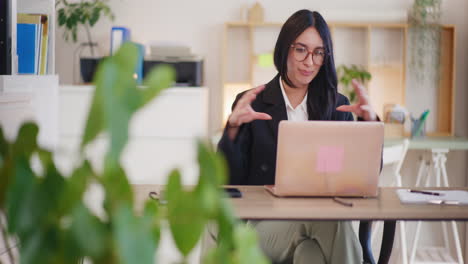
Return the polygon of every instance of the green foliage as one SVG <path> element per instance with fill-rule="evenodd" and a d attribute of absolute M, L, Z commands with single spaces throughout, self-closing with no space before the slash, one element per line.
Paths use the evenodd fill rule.
<path fill-rule="evenodd" d="M 422 87 L 432 86 L 438 83 L 439 79 L 440 51 L 441 29 L 440 20 L 442 15 L 441 6 L 441 0 L 414 0 L 413 6 L 409 12 L 408 18 L 410 27 L 409 30 L 409 71 L 414 79 L 414 85 L 419 85 Z"/>
<path fill-rule="evenodd" d="M 56 7 L 61 6 L 58 10 L 58 24 L 60 27 L 64 27 L 64 37 L 67 41 L 71 38 L 73 42 L 77 42 L 77 34 L 79 26 L 82 25 L 86 30 L 88 34 L 88 43 L 93 42 L 89 34 L 89 28 L 91 28 L 98 22 L 101 17 L 106 16 L 112 20 L 114 19 L 114 15 L 111 10 L 106 0 L 93 0 L 89 1 L 83 0 L 76 2 L 70 3 L 66 0 L 56 0 Z"/>
<path fill-rule="evenodd" d="M 20 242 L 20 262 L 25 264 L 34 263 L 77 263 L 85 257 L 92 263 L 154 263 L 155 253 L 160 239 L 162 222 L 167 221 L 177 247 L 183 255 L 183 262 L 199 241 L 207 223 L 215 224 L 219 230 L 218 245 L 206 258 L 206 263 L 267 263 L 266 259 L 257 245 L 256 234 L 236 219 L 228 200 L 219 186 L 226 183 L 226 165 L 224 159 L 200 141 L 198 145 L 199 181 L 194 188 L 188 189 L 181 184 L 181 176 L 178 170 L 173 170 L 169 176 L 167 187 L 167 206 L 149 199 L 142 210 L 137 212 L 134 207 L 133 192 L 121 162 L 121 156 L 128 140 L 128 125 L 133 115 L 173 82 L 175 78 L 174 70 L 166 65 L 152 71 L 144 82 L 145 88 L 138 87 L 132 77 L 136 64 L 137 49 L 134 44 L 125 43 L 116 55 L 105 59 L 99 67 L 95 81 L 96 86 L 79 151 L 82 162 L 68 175 L 63 175 L 54 164 L 53 154 L 37 145 L 38 126 L 32 122 L 23 124 L 14 142 L 7 142 L 0 127 L 0 213 L 6 213 L 9 234 L 18 237 Z M 105 134 L 109 141 L 102 172 L 96 172 L 89 161 L 85 159 L 84 150 L 101 134 Z M 104 193 L 103 214 L 96 215 L 83 203 L 83 196 L 91 184 L 102 186 Z M 32 166 L 32 159 L 39 160 L 40 170 Z"/>
<path fill-rule="evenodd" d="M 356 99 L 357 100 L 355 91 L 351 84 L 352 80 L 355 79 L 362 83 L 364 86 L 372 78 L 371 74 L 366 70 L 362 67 L 356 65 L 352 65 L 349 67 L 345 65 L 341 65 L 337 68 L 337 72 L 339 83 L 343 85 L 341 92 L 348 97 L 351 103 L 355 103 Z"/>
<path fill-rule="evenodd" d="M 441 15 L 441 0 L 414 0 L 412 8 L 410 12 L 410 16 L 409 18 L 410 24 L 414 26 L 417 25 L 421 26 L 426 25 L 428 26 L 433 23 L 438 23 L 440 19 Z"/>

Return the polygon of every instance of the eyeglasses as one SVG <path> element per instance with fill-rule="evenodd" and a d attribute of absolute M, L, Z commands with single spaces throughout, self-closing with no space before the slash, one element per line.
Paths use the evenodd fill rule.
<path fill-rule="evenodd" d="M 324 63 L 326 55 L 325 49 L 320 47 L 319 48 L 315 48 L 313 51 L 309 51 L 304 45 L 300 44 L 292 44 L 291 47 L 293 50 L 293 55 L 296 60 L 300 62 L 305 61 L 307 58 L 309 54 L 311 54 L 313 63 L 319 66 L 320 66 Z"/>

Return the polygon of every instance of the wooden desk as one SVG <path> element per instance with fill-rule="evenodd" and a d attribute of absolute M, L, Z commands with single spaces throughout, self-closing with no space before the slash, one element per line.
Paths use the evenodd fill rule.
<path fill-rule="evenodd" d="M 273 196 L 261 186 L 232 186 L 239 189 L 244 194 L 242 198 L 231 199 L 237 217 L 244 219 L 283 220 L 387 220 L 389 229 L 385 231 L 378 263 L 388 263 L 392 251 L 396 220 L 444 220 L 468 220 L 468 206 L 450 205 L 426 205 L 402 204 L 396 193 L 396 187 L 386 187 L 380 188 L 378 198 L 342 198 L 353 203 L 352 207 L 341 205 L 329 198 L 278 198 Z M 159 193 L 163 186 L 157 185 L 133 185 L 137 209 L 142 208 L 144 201 L 148 199 L 148 195 L 151 190 Z M 361 243 L 367 256 L 373 259 L 368 242 L 368 237 Z M 453 188 L 430 188 L 434 189 L 455 189 Z M 460 189 L 468 191 L 468 188 L 455 188 Z"/>
<path fill-rule="evenodd" d="M 330 198 L 278 198 L 273 196 L 261 186 L 232 186 L 240 189 L 243 195 L 242 198 L 231 199 L 237 217 L 244 219 L 287 220 L 426 220 L 435 220 L 439 221 L 452 220 L 468 220 L 468 206 L 454 205 L 426 205 L 404 204 L 401 203 L 395 191 L 397 187 L 381 187 L 377 198 L 342 198 L 353 203 L 353 207 L 344 206 L 335 202 Z M 133 185 L 137 208 L 141 208 L 150 191 L 158 191 L 163 187 L 159 185 Z M 468 190 L 468 188 L 455 188 L 457 189 Z M 436 188 L 439 189 L 454 189 L 452 188 Z"/>

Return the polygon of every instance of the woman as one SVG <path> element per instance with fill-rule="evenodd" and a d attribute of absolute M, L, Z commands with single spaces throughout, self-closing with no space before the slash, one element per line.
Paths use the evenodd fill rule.
<path fill-rule="evenodd" d="M 330 120 L 353 121 L 353 111 L 360 119 L 368 121 L 377 121 L 376 114 L 369 105 L 368 98 L 364 88 L 358 82 L 352 81 L 359 99 L 357 104 L 350 106 L 347 98 L 337 92 L 337 79 L 334 61 L 332 42 L 328 26 L 319 13 L 306 10 L 300 10 L 292 15 L 282 27 L 274 50 L 274 63 L 279 73 L 267 84 L 250 90 L 238 95 L 233 105 L 233 109 L 218 147 L 225 155 L 229 165 L 230 173 L 229 184 L 244 185 L 265 185 L 274 184 L 278 126 L 280 120 Z M 257 230 L 261 246 L 267 256 L 275 263 L 362 263 L 362 250 L 349 222 L 285 221 L 248 221 Z"/>

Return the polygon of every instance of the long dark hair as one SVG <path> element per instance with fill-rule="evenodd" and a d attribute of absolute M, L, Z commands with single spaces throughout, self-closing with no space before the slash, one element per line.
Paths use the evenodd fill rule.
<path fill-rule="evenodd" d="M 308 100 L 313 103 L 308 105 L 309 115 L 312 120 L 330 120 L 335 107 L 337 94 L 337 77 L 334 60 L 332 40 L 328 25 L 321 15 L 317 11 L 303 10 L 299 10 L 289 17 L 282 27 L 277 40 L 274 52 L 274 62 L 277 70 L 284 81 L 290 86 L 295 87 L 287 75 L 287 61 L 290 47 L 300 34 L 310 27 L 315 27 L 323 41 L 326 54 L 325 60 L 318 73 L 308 86 Z"/>

